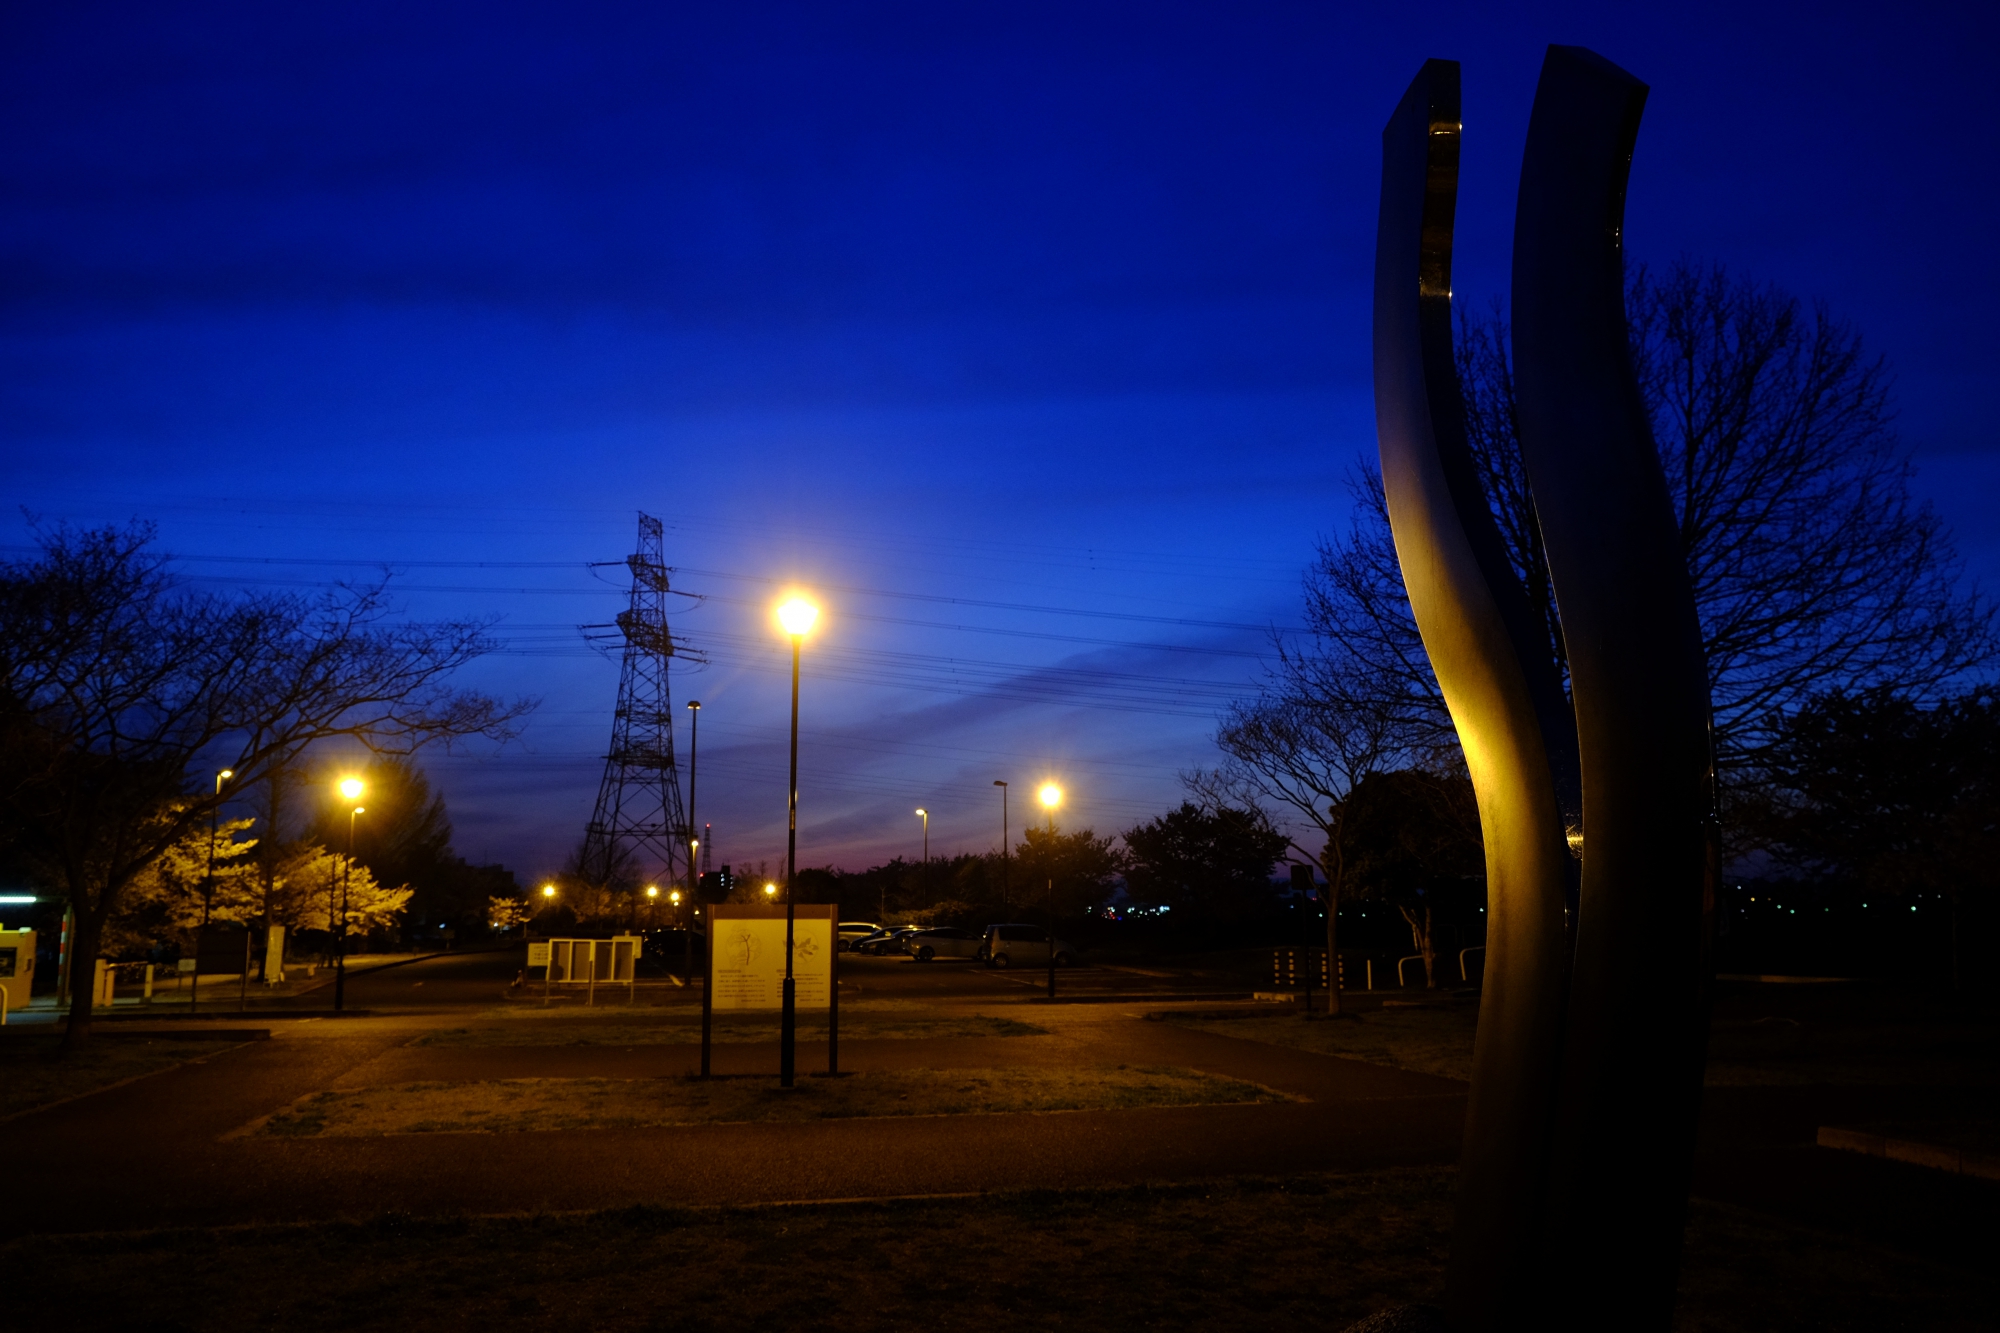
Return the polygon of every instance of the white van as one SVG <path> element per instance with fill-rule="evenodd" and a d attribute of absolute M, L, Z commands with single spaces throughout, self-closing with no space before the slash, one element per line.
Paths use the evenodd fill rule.
<path fill-rule="evenodd" d="M 1013 966 L 1047 966 L 1050 959 L 1050 935 L 1044 927 L 1026 924 L 997 924 L 988 926 L 979 956 L 989 967 L 1002 968 Z M 1054 960 L 1057 966 L 1069 966 L 1074 963 L 1077 951 L 1073 945 L 1059 938 L 1054 942 Z"/>

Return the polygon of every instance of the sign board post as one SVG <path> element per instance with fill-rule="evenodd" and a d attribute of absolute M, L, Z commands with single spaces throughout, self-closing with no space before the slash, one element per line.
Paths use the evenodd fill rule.
<path fill-rule="evenodd" d="M 545 975 L 544 1006 L 548 1005 L 550 993 L 551 943 L 546 941 L 530 941 L 528 945 L 527 967 L 531 969 L 536 966 L 543 966 Z"/>
<path fill-rule="evenodd" d="M 776 1012 L 781 1008 L 782 986 L 786 971 L 785 946 L 786 907 L 767 904 L 716 904 L 710 908 L 706 974 L 703 999 L 702 1074 L 709 1077 L 712 1065 L 712 1015 L 716 1012 Z M 797 1010 L 825 1009 L 828 1013 L 829 1037 L 828 1074 L 837 1073 L 837 1003 L 835 930 L 837 905 L 801 904 L 792 909 L 794 922 L 792 964 Z"/>
<path fill-rule="evenodd" d="M 286 929 L 281 925 L 268 925 L 266 931 L 266 949 L 262 974 L 263 981 L 269 986 L 280 984 L 284 979 L 284 965 Z"/>
<path fill-rule="evenodd" d="M 198 928 L 196 938 L 193 1000 L 191 1012 L 198 1006 L 200 976 L 204 973 L 225 975 L 233 970 L 240 970 L 243 985 L 240 989 L 240 1005 L 247 1001 L 247 977 L 251 955 L 250 931 L 247 926 L 230 922 L 212 922 Z"/>

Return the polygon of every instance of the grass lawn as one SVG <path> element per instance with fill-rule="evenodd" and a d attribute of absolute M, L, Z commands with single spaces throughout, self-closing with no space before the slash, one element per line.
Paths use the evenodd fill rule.
<path fill-rule="evenodd" d="M 2000 1084 L 2000 1025 L 1975 1015 L 1933 1011 L 1901 1012 L 1885 1004 L 1879 1016 L 1865 1008 L 1867 996 L 1837 997 L 1847 1002 L 1832 1012 L 1825 997 L 1789 993 L 1803 988 L 1770 988 L 1773 993 L 1721 1003 L 1712 1024 L 1706 1080 L 1708 1086 L 1877 1085 L 1988 1087 Z M 1166 1020 L 1222 1034 L 1470 1081 L 1477 1003 L 1460 1001 L 1436 1006 L 1380 1009 L 1332 1018 L 1287 1013 L 1223 1019 L 1166 1013 Z"/>
<path fill-rule="evenodd" d="M 460 1027 L 426 1034 L 411 1044 L 420 1046 L 639 1045 L 700 1043 L 699 1020 L 602 1022 L 564 1012 L 541 1020 L 511 1015 L 504 1022 L 474 1027 Z M 1044 1036 L 1047 1029 L 1012 1019 L 977 1015 L 929 1017 L 921 1013 L 867 1012 L 841 1015 L 840 1033 L 842 1040 Z M 775 1014 L 758 1018 L 731 1017 L 712 1022 L 712 1040 L 726 1044 L 778 1041 L 779 1020 Z M 827 1028 L 818 1016 L 799 1024 L 798 1041 L 825 1040 Z"/>
<path fill-rule="evenodd" d="M 940 1329 L 1057 1328 L 1085 1333 L 1189 1328 L 1224 1333 L 1300 1328 L 1335 1330 L 1386 1305 L 1437 1299 L 1447 1244 L 1451 1172 L 1427 1170 L 928 1200 L 750 1209 L 654 1209 L 496 1219 L 383 1217 L 366 1222 L 29 1239 L 0 1246 L 5 1271 L 34 1275 L 9 1291 L 9 1315 L 23 1328 L 195 1330 L 270 1327 L 292 1330 L 543 1330 L 581 1324 L 606 1333 L 699 1333 L 742 1328 Z M 1994 1281 L 1697 1203 L 1690 1224 L 1677 1331 L 1709 1333 L 1989 1329 Z"/>
<path fill-rule="evenodd" d="M 100 1026 L 81 1052 L 58 1059 L 60 1036 L 54 1033 L 0 1039 L 0 1115 L 1 1119 L 229 1049 L 242 1043 L 236 1041 L 148 1040 L 139 1036 L 106 1035 Z"/>
<path fill-rule="evenodd" d="M 975 1114 L 1289 1101 L 1293 1099 L 1260 1085 L 1185 1069 L 1116 1067 L 1066 1069 L 907 1070 L 871 1072 L 831 1079 L 806 1078 L 787 1091 L 770 1078 L 522 1079 L 449 1083 L 421 1082 L 315 1093 L 237 1133 L 257 1137 L 342 1137 L 455 1132 L 488 1133 L 757 1121 L 807 1121 L 849 1117 Z"/>

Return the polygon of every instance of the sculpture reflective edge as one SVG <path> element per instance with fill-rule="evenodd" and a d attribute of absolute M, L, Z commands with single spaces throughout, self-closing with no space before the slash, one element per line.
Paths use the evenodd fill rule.
<path fill-rule="evenodd" d="M 1584 824 L 1582 879 L 1550 1179 L 1545 1264 L 1565 1274 L 1549 1326 L 1665 1330 L 1670 1323 L 1705 1056 L 1715 840 L 1707 678 L 1695 603 L 1663 473 L 1632 366 L 1624 306 L 1622 236 L 1626 186 L 1647 86 L 1584 48 L 1551 46 L 1537 88 L 1519 186 L 1513 261 L 1513 351 L 1518 425 L 1565 640 L 1581 762 Z"/>
<path fill-rule="evenodd" d="M 1462 1330 L 1488 1329 L 1527 1315 L 1540 1301 L 1532 1260 L 1554 1108 L 1566 972 L 1564 913 L 1568 855 L 1557 771 L 1575 785 L 1574 735 L 1544 633 L 1515 577 L 1472 458 L 1452 348 L 1451 263 L 1460 130 L 1457 62 L 1430 60 L 1417 74 L 1385 131 L 1374 300 L 1374 385 L 1383 480 L 1399 562 L 1419 631 L 1460 737 L 1480 811 L 1488 884 L 1487 952 L 1447 1287 L 1451 1318 Z"/>

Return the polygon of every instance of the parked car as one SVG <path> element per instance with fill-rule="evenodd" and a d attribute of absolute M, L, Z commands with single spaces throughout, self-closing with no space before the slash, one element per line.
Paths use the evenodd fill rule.
<path fill-rule="evenodd" d="M 988 927 L 978 955 L 989 967 L 1002 968 L 1013 966 L 1046 966 L 1050 959 L 1050 934 L 1044 927 L 1025 924 L 995 924 Z M 1054 960 L 1057 966 L 1073 965 L 1077 950 L 1068 942 L 1058 938 L 1054 942 Z"/>
<path fill-rule="evenodd" d="M 882 929 L 877 923 L 867 922 L 839 922 L 836 929 L 836 950 L 849 950 L 855 941 L 870 935 Z"/>
<path fill-rule="evenodd" d="M 916 927 L 886 928 L 854 942 L 850 947 L 853 951 L 878 956 L 907 953 L 907 940 L 918 932 Z"/>
<path fill-rule="evenodd" d="M 975 930 L 952 927 L 935 927 L 915 932 L 908 941 L 909 952 L 919 962 L 928 962 L 938 958 L 975 958 L 981 955 L 984 937 Z"/>

